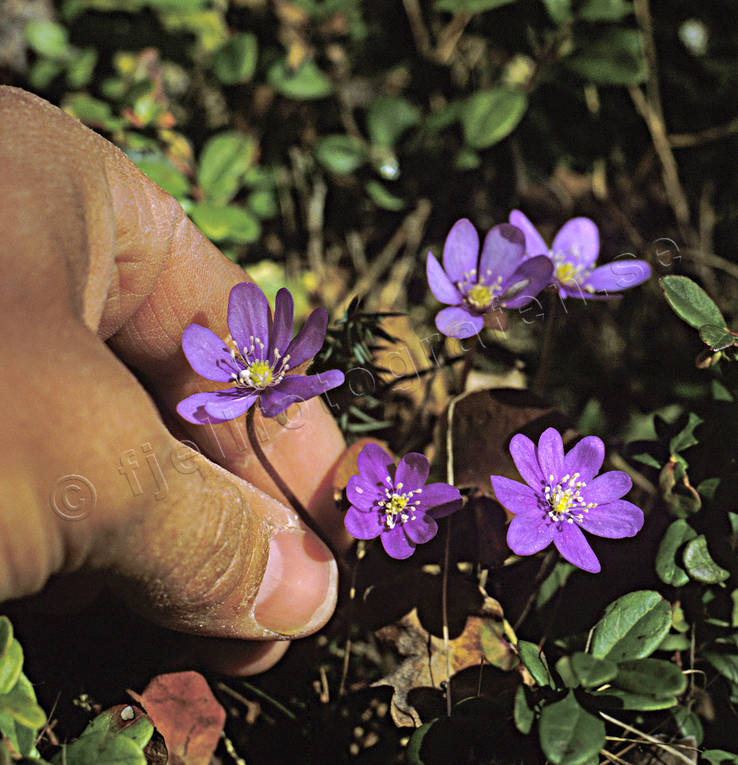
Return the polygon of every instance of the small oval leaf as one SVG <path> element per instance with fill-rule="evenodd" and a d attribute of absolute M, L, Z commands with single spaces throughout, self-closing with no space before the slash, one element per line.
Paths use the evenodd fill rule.
<path fill-rule="evenodd" d="M 496 88 L 477 92 L 464 103 L 461 115 L 461 120 L 465 141 L 472 149 L 482 149 L 487 148 L 502 140 L 514 130 L 524 115 L 528 105 L 528 97 L 522 90 L 501 86 Z"/>
<path fill-rule="evenodd" d="M 578 765 L 585 763 L 603 747 L 605 742 L 605 726 L 602 720 L 592 715 L 581 707 L 576 700 L 574 694 L 570 691 L 565 698 L 560 701 L 544 706 L 541 712 L 539 727 L 539 741 L 544 754 L 553 765 Z"/>
<path fill-rule="evenodd" d="M 689 541 L 684 550 L 683 559 L 687 572 L 692 579 L 707 584 L 716 584 L 724 581 L 729 578 L 730 572 L 724 569 L 715 562 L 709 552 L 705 535 L 700 535 Z"/>
<path fill-rule="evenodd" d="M 667 301 L 677 315 L 691 326 L 698 330 L 705 325 L 715 325 L 723 327 L 727 325 L 718 307 L 702 288 L 687 276 L 669 275 L 661 278 L 659 282 Z"/>
<path fill-rule="evenodd" d="M 655 561 L 656 573 L 664 583 L 676 587 L 681 587 L 689 582 L 689 577 L 682 567 L 677 564 L 675 556 L 678 550 L 683 544 L 697 536 L 696 531 L 683 519 L 678 519 L 669 526 L 659 546 Z"/>

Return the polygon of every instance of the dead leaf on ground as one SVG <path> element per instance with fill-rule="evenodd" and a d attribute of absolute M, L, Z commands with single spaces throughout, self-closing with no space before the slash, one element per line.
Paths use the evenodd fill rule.
<path fill-rule="evenodd" d="M 224 726 L 226 713 L 212 693 L 204 677 L 195 671 L 187 671 L 162 675 L 154 677 L 141 695 L 131 693 L 134 699 L 143 706 L 154 725 L 164 738 L 169 754 L 169 765 L 208 765 L 218 742 Z"/>

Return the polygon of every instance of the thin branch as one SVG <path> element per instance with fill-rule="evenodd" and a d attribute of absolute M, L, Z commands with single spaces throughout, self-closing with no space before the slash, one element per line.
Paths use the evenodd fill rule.
<path fill-rule="evenodd" d="M 728 123 L 720 126 L 716 126 L 692 133 L 675 133 L 668 136 L 669 143 L 674 148 L 685 148 L 697 146 L 727 137 L 738 132 L 738 117 Z"/>
<path fill-rule="evenodd" d="M 599 715 L 605 720 L 616 725 L 629 732 L 640 737 L 645 741 L 659 747 L 668 752 L 677 759 L 689 765 L 694 765 L 694 760 L 690 759 L 676 748 L 669 745 L 657 738 L 646 733 L 605 713 L 600 710 Z"/>

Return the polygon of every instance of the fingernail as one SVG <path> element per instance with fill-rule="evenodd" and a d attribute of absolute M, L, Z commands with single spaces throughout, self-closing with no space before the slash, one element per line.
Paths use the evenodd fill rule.
<path fill-rule="evenodd" d="M 311 531 L 282 530 L 271 539 L 267 567 L 255 602 L 254 618 L 263 628 L 285 635 L 307 634 L 317 629 L 326 622 L 334 610 L 337 594 L 337 565 L 329 550 Z"/>

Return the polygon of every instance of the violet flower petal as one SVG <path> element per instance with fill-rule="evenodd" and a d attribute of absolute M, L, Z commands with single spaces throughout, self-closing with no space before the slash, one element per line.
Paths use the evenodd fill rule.
<path fill-rule="evenodd" d="M 427 542 L 434 538 L 438 531 L 438 525 L 432 516 L 421 513 L 416 516 L 415 521 L 408 521 L 404 526 L 405 533 L 411 542 L 415 544 L 422 544 Z"/>
<path fill-rule="evenodd" d="M 501 301 L 501 305 L 506 308 L 519 308 L 531 302 L 551 281 L 553 270 L 553 262 L 546 256 L 535 256 L 526 260 L 520 265 L 503 285 L 503 293 Z"/>
<path fill-rule="evenodd" d="M 287 288 L 282 288 L 277 292 L 275 300 L 274 319 L 272 329 L 272 335 L 270 339 L 270 349 L 271 355 L 276 348 L 283 356 L 292 337 L 294 306 L 294 302 L 291 293 Z"/>
<path fill-rule="evenodd" d="M 610 301 L 622 299 L 622 294 L 610 294 L 591 292 L 586 289 L 587 281 L 581 284 L 577 282 L 569 285 L 563 285 L 559 284 L 559 294 L 562 299 L 570 298 L 581 299 L 587 301 Z"/>
<path fill-rule="evenodd" d="M 479 249 L 479 239 L 476 229 L 468 219 L 461 219 L 454 224 L 446 238 L 443 251 L 443 266 L 451 282 L 456 283 L 464 281 L 465 275 L 477 268 Z"/>
<path fill-rule="evenodd" d="M 594 478 L 581 491 L 581 496 L 587 503 L 594 502 L 599 505 L 612 502 L 624 496 L 632 487 L 632 481 L 626 472 L 617 470 L 604 473 Z"/>
<path fill-rule="evenodd" d="M 508 546 L 516 555 L 532 555 L 542 550 L 550 544 L 553 538 L 555 528 L 545 514 L 538 511 L 521 513 L 513 517 L 508 528 L 507 537 Z"/>
<path fill-rule="evenodd" d="M 313 311 L 298 334 L 290 343 L 285 352 L 290 355 L 289 366 L 293 369 L 316 355 L 324 343 L 328 321 L 328 314 L 325 308 L 319 307 Z"/>
<path fill-rule="evenodd" d="M 363 478 L 372 484 L 379 486 L 386 487 L 390 486 L 386 479 L 388 476 L 393 479 L 395 471 L 395 466 L 393 458 L 383 449 L 378 444 L 368 443 L 361 451 L 357 459 L 357 465 L 360 473 Z"/>
<path fill-rule="evenodd" d="M 614 538 L 632 537 L 640 531 L 644 522 L 644 516 L 642 510 L 632 503 L 625 500 L 617 500 L 589 510 L 584 516 L 580 525 L 586 531 L 601 537 Z"/>
<path fill-rule="evenodd" d="M 532 440 L 523 434 L 517 433 L 511 440 L 509 448 L 515 466 L 521 476 L 528 485 L 536 489 L 541 490 L 545 481 L 536 453 L 536 447 Z"/>
<path fill-rule="evenodd" d="M 384 548 L 388 555 L 397 559 L 405 559 L 411 556 L 415 549 L 415 545 L 407 537 L 402 525 L 398 525 L 393 528 L 382 533 L 380 537 Z"/>
<path fill-rule="evenodd" d="M 415 500 L 420 503 L 417 507 L 434 518 L 437 519 L 447 516 L 460 509 L 463 503 L 461 495 L 457 488 L 446 483 L 432 483 L 426 485 L 420 494 L 415 495 Z"/>
<path fill-rule="evenodd" d="M 512 513 L 540 511 L 541 503 L 540 497 L 529 486 L 502 476 L 492 475 L 490 479 L 497 501 Z"/>
<path fill-rule="evenodd" d="M 240 369 L 230 355 L 230 351 L 225 342 L 212 331 L 198 324 L 191 324 L 183 331 L 182 342 L 182 349 L 193 370 L 198 374 L 212 381 L 227 382 L 232 381 L 232 374 L 237 374 Z"/>
<path fill-rule="evenodd" d="M 217 391 L 206 394 L 208 398 L 204 400 L 205 411 L 213 418 L 218 418 L 222 421 L 226 421 L 238 418 L 242 415 L 256 402 L 259 397 L 259 393 L 247 393 L 238 389 L 227 389 L 222 391 Z"/>
<path fill-rule="evenodd" d="M 579 527 L 575 524 L 563 523 L 560 531 L 554 534 L 554 543 L 559 552 L 567 561 L 580 568 L 591 573 L 598 573 L 601 569 L 600 563 Z"/>
<path fill-rule="evenodd" d="M 205 404 L 210 401 L 215 392 L 202 392 L 191 395 L 178 403 L 176 408 L 179 415 L 189 422 L 195 424 L 212 424 L 226 422 L 224 418 L 210 415 L 205 408 Z M 228 390 L 235 391 L 235 388 Z"/>
<path fill-rule="evenodd" d="M 404 493 L 422 488 L 427 480 L 429 473 L 429 463 L 423 454 L 412 452 L 407 454 L 402 458 L 397 466 L 394 482 L 396 489 Z"/>
<path fill-rule="evenodd" d="M 564 474 L 563 470 L 564 466 L 564 456 L 563 443 L 560 435 L 556 429 L 551 427 L 545 430 L 541 436 L 538 443 L 537 453 L 538 461 L 546 481 L 550 483 L 556 483 L 561 479 Z M 552 482 L 550 476 L 554 476 Z"/>
<path fill-rule="evenodd" d="M 499 224 L 490 229 L 485 238 L 483 245 L 479 263 L 479 277 L 486 284 L 492 284 L 501 276 L 504 283 L 525 257 L 525 238 L 521 230 L 509 224 Z"/>
<path fill-rule="evenodd" d="M 344 520 L 345 527 L 349 534 L 358 539 L 372 539 L 378 537 L 382 531 L 382 526 L 380 522 L 378 513 L 363 512 L 351 505 L 346 514 Z"/>
<path fill-rule="evenodd" d="M 450 305 L 460 305 L 463 301 L 463 297 L 457 288 L 448 277 L 433 253 L 429 252 L 427 257 L 426 270 L 427 280 L 431 291 L 438 301 Z"/>
<path fill-rule="evenodd" d="M 464 306 L 453 306 L 441 310 L 435 317 L 435 323 L 440 332 L 447 336 L 462 339 L 471 337 L 480 333 L 484 327 L 484 320 L 483 316 L 472 313 L 469 309 Z"/>
<path fill-rule="evenodd" d="M 620 259 L 594 269 L 584 282 L 585 291 L 589 289 L 599 292 L 617 292 L 637 286 L 647 280 L 651 275 L 651 266 L 643 260 L 627 259 Z"/>
<path fill-rule="evenodd" d="M 374 509 L 374 505 L 378 498 L 385 496 L 379 494 L 376 486 L 360 475 L 353 475 L 349 480 L 346 487 L 346 494 L 349 501 L 352 505 L 361 511 L 368 512 Z"/>
<path fill-rule="evenodd" d="M 268 348 L 271 320 L 271 313 L 267 299 L 258 286 L 252 283 L 242 283 L 232 287 L 229 297 L 227 320 L 230 333 L 240 351 L 249 347 L 254 339 L 260 339 L 265 345 L 263 354 L 258 346 L 254 355 L 258 358 L 265 358 Z"/>
<path fill-rule="evenodd" d="M 597 259 L 600 247 L 598 227 L 591 219 L 584 217 L 576 217 L 566 222 L 555 236 L 552 248 L 552 252 L 557 255 L 563 255 L 567 261 L 575 265 L 581 265 L 585 268 L 591 268 Z"/>
<path fill-rule="evenodd" d="M 319 374 L 307 376 L 301 375 L 291 375 L 286 377 L 275 386 L 267 388 L 260 393 L 260 403 L 263 414 L 267 417 L 274 417 L 288 408 L 291 404 L 304 402 L 342 384 L 344 380 L 344 374 L 338 370 L 328 370 Z"/>
<path fill-rule="evenodd" d="M 569 450 L 564 459 L 564 471 L 570 475 L 578 472 L 582 481 L 589 482 L 600 470 L 604 461 L 605 449 L 603 441 L 595 436 L 588 436 L 580 440 L 573 448 Z"/>
<path fill-rule="evenodd" d="M 521 230 L 524 234 L 526 255 L 530 257 L 538 255 L 548 255 L 549 249 L 544 240 L 530 221 L 525 214 L 518 210 L 513 210 L 509 216 L 509 222 Z"/>

